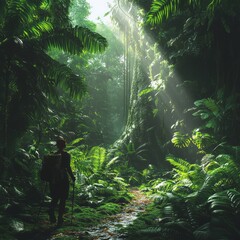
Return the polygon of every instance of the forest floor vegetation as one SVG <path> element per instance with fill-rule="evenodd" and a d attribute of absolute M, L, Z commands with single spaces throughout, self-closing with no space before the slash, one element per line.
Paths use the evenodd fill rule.
<path fill-rule="evenodd" d="M 126 239 L 126 232 L 124 229 L 136 220 L 138 214 L 144 212 L 146 207 L 150 202 L 148 197 L 135 187 L 129 191 L 132 197 L 129 203 L 113 203 L 111 202 L 105 203 L 99 206 L 91 207 L 75 205 L 72 220 L 71 209 L 71 203 L 68 201 L 65 217 L 64 225 L 60 228 L 49 223 L 47 214 L 47 204 L 45 203 L 40 210 L 40 215 L 39 212 L 39 206 L 34 208 L 34 215 L 39 215 L 36 223 L 31 223 L 27 225 L 23 220 L 22 223 L 22 229 L 14 236 L 6 236 L 6 239 L 16 239 L 21 240 L 32 239 L 37 240 L 72 239 L 84 239 L 88 240 L 99 239 Z"/>

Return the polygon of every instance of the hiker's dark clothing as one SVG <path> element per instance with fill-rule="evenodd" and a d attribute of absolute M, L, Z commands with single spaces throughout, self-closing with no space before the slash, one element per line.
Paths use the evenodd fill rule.
<path fill-rule="evenodd" d="M 54 177 L 50 182 L 50 195 L 52 199 L 50 206 L 49 213 L 51 222 L 55 222 L 56 220 L 54 214 L 55 207 L 56 207 L 58 202 L 59 200 L 58 218 L 58 223 L 63 221 L 63 219 L 62 219 L 65 209 L 66 199 L 68 198 L 69 192 L 69 175 L 74 181 L 74 177 L 70 166 L 70 154 L 64 151 L 59 151 L 55 154 L 61 154 L 61 162 L 60 167 L 56 172 Z"/>
<path fill-rule="evenodd" d="M 50 193 L 52 198 L 61 198 L 66 199 L 68 198 L 69 188 L 69 180 L 68 173 L 73 179 L 73 175 L 70 166 L 70 154 L 66 152 L 61 152 L 63 153 L 57 152 L 57 154 L 61 154 L 61 163 L 59 171 L 57 171 L 54 177 L 50 183 Z"/>

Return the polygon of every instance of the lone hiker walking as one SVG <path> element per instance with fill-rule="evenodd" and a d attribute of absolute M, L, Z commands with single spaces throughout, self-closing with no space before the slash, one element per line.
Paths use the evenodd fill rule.
<path fill-rule="evenodd" d="M 55 209 L 59 201 L 58 212 L 58 218 L 57 225 L 60 226 L 63 224 L 63 216 L 65 209 L 66 201 L 68 197 L 69 193 L 69 179 L 68 175 L 69 175 L 74 183 L 75 179 L 72 170 L 70 166 L 70 161 L 71 157 L 69 153 L 65 151 L 64 150 L 66 146 L 66 143 L 64 139 L 61 138 L 56 141 L 56 145 L 58 149 L 59 150 L 55 153 L 60 155 L 60 165 L 58 170 L 56 170 L 54 178 L 49 182 L 50 190 L 50 195 L 52 199 L 50 204 L 49 213 L 49 218 L 51 223 L 55 223 L 56 221 L 55 213 Z"/>

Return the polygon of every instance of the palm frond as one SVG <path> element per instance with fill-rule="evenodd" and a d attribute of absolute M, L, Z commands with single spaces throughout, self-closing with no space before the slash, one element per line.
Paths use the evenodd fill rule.
<path fill-rule="evenodd" d="M 51 60 L 52 64 L 50 68 L 45 68 L 45 72 L 49 79 L 51 79 L 58 85 L 65 89 L 69 90 L 70 95 L 74 97 L 79 98 L 83 96 L 86 92 L 86 85 L 85 85 L 83 80 L 80 76 L 73 73 L 72 70 L 65 65 L 58 62 L 54 60 Z"/>
<path fill-rule="evenodd" d="M 80 39 L 84 47 L 84 50 L 92 53 L 103 52 L 106 48 L 108 45 L 106 38 L 105 38 L 99 34 L 90 30 L 90 29 L 83 27 L 76 26 L 72 31 L 73 31 L 73 35 Z"/>
<path fill-rule="evenodd" d="M 84 51 L 88 51 L 93 53 L 100 52 L 104 51 L 106 49 L 107 45 L 107 40 L 99 34 L 94 32 L 93 32 L 87 28 L 81 27 L 76 27 L 74 28 L 68 28 L 55 30 L 50 34 L 45 35 L 41 40 L 42 45 L 46 48 L 50 48 L 52 47 L 60 49 L 71 54 L 78 55 L 82 53 Z"/>
<path fill-rule="evenodd" d="M 151 8 L 148 14 L 147 22 L 153 25 L 157 24 L 161 24 L 163 20 L 168 18 L 170 16 L 168 15 L 174 14 L 177 10 L 179 6 L 179 0 L 154 0 L 151 6 Z"/>
<path fill-rule="evenodd" d="M 35 10 L 35 5 L 30 5 L 28 1 L 24 0 L 9 0 L 11 1 L 7 1 L 7 5 L 8 17 L 17 21 L 19 21 L 15 23 L 20 24 L 18 23 L 26 25 L 25 24 L 32 21 L 32 14 L 28 14 L 31 13 Z"/>
<path fill-rule="evenodd" d="M 43 51 L 39 51 L 38 46 L 38 41 L 34 42 L 31 39 L 31 44 L 25 43 L 24 48 L 22 55 L 22 59 L 27 62 L 31 61 L 31 64 L 28 65 L 28 68 L 38 77 L 37 81 L 29 81 L 29 84 L 34 84 L 39 86 L 47 95 L 52 96 L 50 95 L 57 96 L 56 89 L 53 89 L 57 86 L 61 86 L 64 90 L 69 90 L 70 95 L 74 97 L 79 98 L 83 96 L 86 91 L 86 87 L 84 81 L 82 77 L 75 74 L 73 72 L 70 68 L 65 65 L 58 62 L 53 59 Z"/>
<path fill-rule="evenodd" d="M 46 21 L 43 21 L 39 22 L 34 22 L 33 24 L 23 31 L 23 34 L 22 34 L 24 38 L 33 38 L 37 37 L 37 38 L 41 37 L 43 33 L 48 32 L 50 33 L 53 29 L 53 25 L 50 22 Z"/>
<path fill-rule="evenodd" d="M 72 34 L 71 30 L 69 29 L 58 29 L 60 30 L 55 30 L 50 34 L 44 34 L 42 38 L 40 40 L 40 44 L 41 44 L 43 48 L 47 49 L 51 48 L 55 48 L 60 49 L 66 52 L 71 54 L 78 55 L 82 53 L 84 47 L 83 44 L 79 38 Z"/>

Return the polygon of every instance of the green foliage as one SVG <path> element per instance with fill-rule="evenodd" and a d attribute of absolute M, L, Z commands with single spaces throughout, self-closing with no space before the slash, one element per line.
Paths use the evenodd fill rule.
<path fill-rule="evenodd" d="M 211 155 L 205 155 L 202 159 L 200 164 L 191 164 L 185 160 L 171 156 L 167 156 L 167 161 L 171 163 L 173 169 L 170 173 L 171 179 L 161 178 L 148 182 L 147 187 L 145 183 L 144 189 L 150 191 L 154 200 L 154 207 L 159 209 L 158 217 L 154 217 L 155 221 L 147 224 L 148 219 L 143 215 L 139 217 L 144 223 L 136 221 L 129 230 L 131 236 L 138 233 L 134 232 L 141 226 L 141 233 L 138 239 L 147 239 L 147 237 L 159 238 L 178 239 L 180 235 L 185 239 L 197 239 L 201 240 L 210 239 L 238 239 L 239 235 L 238 224 L 240 200 L 239 185 L 240 178 L 239 169 L 239 165 L 234 158 L 226 154 L 221 154 L 217 156 Z"/>
<path fill-rule="evenodd" d="M 56 99 L 58 95 L 56 86 L 61 86 L 64 90 L 68 90 L 72 96 L 82 96 L 86 89 L 83 83 L 83 77 L 79 77 L 68 67 L 54 60 L 46 54 L 46 51 L 54 47 L 69 53 L 70 54 L 80 54 L 87 51 L 92 52 L 102 52 L 107 46 L 107 40 L 99 34 L 92 31 L 85 27 L 78 26 L 72 27 L 67 18 L 69 1 L 62 1 L 58 6 L 52 1 L 49 5 L 46 0 L 29 2 L 25 0 L 18 1 L 12 0 L 5 0 L 3 6 L 0 29 L 0 52 L 3 57 L 0 70 L 1 74 L 1 94 L 3 97 L 0 102 L 1 116 L 4 120 L 1 125 L 2 136 L 1 143 L 6 152 L 7 145 L 14 148 L 16 139 L 20 137 L 27 128 L 32 120 L 46 113 L 46 102 L 52 98 Z M 14 113 L 19 120 L 19 126 L 13 123 Z M 58 13 L 58 20 L 55 18 Z"/>
<path fill-rule="evenodd" d="M 95 146 L 89 149 L 79 148 L 81 147 L 76 147 L 69 151 L 72 157 L 72 167 L 77 173 L 80 185 L 76 185 L 79 188 L 80 196 L 79 200 L 80 204 L 94 205 L 98 205 L 102 202 L 106 202 L 110 201 L 116 203 L 127 203 L 130 199 L 127 190 L 128 185 L 123 178 L 119 176 L 120 173 L 114 169 L 110 169 L 107 163 L 108 161 L 106 157 L 106 148 Z"/>
<path fill-rule="evenodd" d="M 223 90 L 219 90 L 216 99 L 208 98 L 199 100 L 194 102 L 194 103 L 196 107 L 195 107 L 191 109 L 190 110 L 194 111 L 193 116 L 195 116 L 199 117 L 203 120 L 204 124 L 205 125 L 201 128 L 209 129 L 213 129 L 213 132 L 216 134 L 224 130 L 224 134 L 228 128 L 227 126 L 230 120 L 229 116 L 231 116 L 232 112 L 237 108 L 236 101 L 236 96 L 230 96 L 224 99 L 224 94 Z"/>
<path fill-rule="evenodd" d="M 87 207 L 79 207 L 75 208 L 75 217 L 80 223 L 83 227 L 92 226 L 93 226 L 99 223 L 103 218 L 103 214 L 100 213 L 100 212 L 93 208 Z"/>
<path fill-rule="evenodd" d="M 170 14 L 175 14 L 179 6 L 179 0 L 173 0 L 175 1 L 167 0 L 162 1 L 156 0 L 152 1 L 152 5 L 150 11 L 148 15 L 148 22 L 152 24 L 162 23 L 160 22 L 162 22 L 164 18 L 168 18 Z M 191 2 L 190 0 L 189 2 Z"/>
<path fill-rule="evenodd" d="M 196 146 L 200 153 L 203 153 L 211 147 L 215 146 L 216 142 L 217 142 L 212 135 L 203 132 L 198 129 L 194 129 L 192 133 L 192 137 L 187 134 L 183 134 L 180 132 L 174 132 L 173 138 L 171 140 L 175 147 L 180 148 L 184 148 L 189 147 L 192 143 L 192 145 Z"/>
<path fill-rule="evenodd" d="M 173 138 L 171 140 L 174 145 L 175 146 L 180 148 L 184 147 L 188 147 L 189 146 L 191 142 L 191 138 L 186 134 L 183 134 L 179 132 L 174 132 Z"/>
<path fill-rule="evenodd" d="M 103 164 L 106 159 L 106 149 L 101 147 L 94 147 L 92 148 L 91 148 L 88 154 L 88 157 L 92 163 L 93 169 L 94 172 L 101 171 L 103 166 Z"/>
<path fill-rule="evenodd" d="M 104 214 L 109 215 L 111 215 L 119 213 L 121 209 L 121 206 L 119 204 L 113 203 L 108 203 L 104 204 L 97 208 L 98 210 Z"/>
<path fill-rule="evenodd" d="M 214 14 L 215 10 L 221 5 L 224 1 L 220 0 L 210 0 L 203 3 L 200 2 L 202 1 L 196 0 L 191 0 L 185 1 L 184 5 L 181 1 L 177 0 L 154 0 L 152 3 L 150 11 L 149 11 L 147 20 L 150 24 L 154 25 L 162 23 L 164 19 L 167 19 L 175 14 L 180 10 L 187 7 L 194 9 L 199 8 L 201 5 L 209 15 Z"/>

